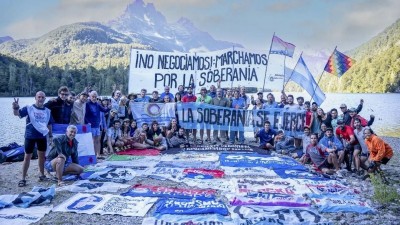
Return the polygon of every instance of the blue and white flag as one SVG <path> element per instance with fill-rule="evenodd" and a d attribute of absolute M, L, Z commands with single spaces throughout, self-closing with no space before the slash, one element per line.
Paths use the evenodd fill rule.
<path fill-rule="evenodd" d="M 158 103 L 140 102 L 130 104 L 131 109 L 133 118 L 137 120 L 137 124 L 139 127 L 144 123 L 151 124 L 154 120 L 158 122 L 160 126 L 168 126 L 170 122 L 175 116 L 175 103 Z"/>
<path fill-rule="evenodd" d="M 321 105 L 326 98 L 325 95 L 318 85 L 313 76 L 309 70 L 302 57 L 301 55 L 294 69 L 292 70 L 289 68 L 285 68 L 286 73 L 285 76 L 285 82 L 287 82 L 291 80 L 306 90 L 318 105 Z"/>
<path fill-rule="evenodd" d="M 222 215 L 228 215 L 229 213 L 227 208 L 223 202 L 214 200 L 203 200 L 195 198 L 191 199 L 176 199 L 173 198 L 169 199 L 160 201 L 155 213 L 158 214 L 182 214 L 186 215 L 191 214 L 199 214 L 214 213 Z"/>
<path fill-rule="evenodd" d="M 93 138 L 92 140 L 91 126 L 89 125 L 76 125 L 77 129 L 78 129 L 75 138 L 79 143 L 78 144 L 78 149 L 79 163 L 81 166 L 85 166 L 91 164 L 96 164 L 96 157 L 94 149 Z M 68 126 L 68 124 L 52 124 L 52 131 L 54 136 L 57 136 L 64 135 Z"/>

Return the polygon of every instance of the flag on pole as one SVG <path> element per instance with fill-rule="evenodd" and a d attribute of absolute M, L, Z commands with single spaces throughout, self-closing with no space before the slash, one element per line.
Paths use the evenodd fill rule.
<path fill-rule="evenodd" d="M 271 47 L 270 50 L 270 54 L 276 54 L 285 55 L 291 57 L 293 56 L 295 48 L 295 45 L 292 44 L 284 41 L 278 37 L 274 35 L 272 41 Z"/>
<path fill-rule="evenodd" d="M 355 60 L 338 51 L 335 49 L 334 51 L 328 60 L 328 61 L 324 69 L 327 72 L 336 75 L 340 78 L 355 62 Z"/>
<path fill-rule="evenodd" d="M 285 82 L 288 82 L 290 79 L 306 90 L 318 105 L 321 105 L 325 99 L 325 95 L 318 85 L 308 68 L 303 59 L 301 55 L 294 69 L 292 70 L 288 68 L 286 68 L 287 73 L 285 75 Z"/>

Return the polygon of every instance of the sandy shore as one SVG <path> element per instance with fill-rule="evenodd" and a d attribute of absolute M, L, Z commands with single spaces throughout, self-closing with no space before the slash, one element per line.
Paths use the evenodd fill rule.
<path fill-rule="evenodd" d="M 366 199 L 370 199 L 374 208 L 377 209 L 377 213 L 373 215 L 366 215 L 351 213 L 341 213 L 321 214 L 336 224 L 400 224 L 400 200 L 386 205 L 381 205 L 372 200 L 373 192 L 373 188 L 369 179 L 364 181 L 350 174 L 342 178 L 349 184 L 362 190 L 362 197 Z M 0 195 L 7 194 L 17 194 L 29 191 L 35 186 L 51 186 L 54 182 L 38 182 L 38 172 L 37 160 L 32 160 L 28 174 L 26 187 L 20 188 L 17 184 L 21 176 L 22 163 L 20 162 L 4 165 L 0 165 Z M 128 217 L 109 215 L 92 215 L 68 213 L 51 212 L 35 224 L 114 224 L 141 224 L 143 218 L 135 217 Z M 395 154 L 391 161 L 383 168 L 391 185 L 395 187 L 400 194 L 400 138 L 384 137 L 384 140 L 393 147 Z M 186 185 L 167 181 L 162 181 L 145 178 L 135 178 L 127 184 L 134 184 L 138 183 L 165 186 L 186 187 Z M 63 191 L 57 192 L 52 204 L 56 206 L 75 194 Z M 155 207 L 153 207 L 148 214 L 150 216 Z M 122 189 L 119 193 L 126 191 Z"/>

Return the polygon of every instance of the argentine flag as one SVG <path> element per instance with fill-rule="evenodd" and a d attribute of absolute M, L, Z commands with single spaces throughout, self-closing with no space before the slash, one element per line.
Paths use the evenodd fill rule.
<path fill-rule="evenodd" d="M 91 126 L 89 125 L 74 125 L 78 128 L 75 138 L 79 143 L 78 144 L 78 149 L 79 163 L 81 166 L 85 166 L 91 164 L 96 164 L 96 158 L 95 154 L 93 141 L 92 139 Z M 68 124 L 52 124 L 52 132 L 54 137 L 61 136 L 59 135 L 64 135 L 68 126 Z"/>

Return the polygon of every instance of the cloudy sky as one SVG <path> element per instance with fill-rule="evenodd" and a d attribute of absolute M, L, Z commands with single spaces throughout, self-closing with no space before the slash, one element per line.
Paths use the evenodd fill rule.
<path fill-rule="evenodd" d="M 198 28 L 209 33 L 217 39 L 235 42 L 242 44 L 247 48 L 260 50 L 268 48 L 274 32 L 284 40 L 292 43 L 301 48 L 319 50 L 332 49 L 336 46 L 343 51 L 351 49 L 370 39 L 396 21 L 399 17 L 400 1 L 396 0 L 261 0 L 145 0 L 146 3 L 152 2 L 159 11 L 166 17 L 169 22 L 175 22 L 181 17 L 189 18 Z M 104 22 L 114 18 L 121 14 L 131 0 L 0 0 L 0 36 L 10 35 L 15 39 L 38 37 L 62 25 L 78 22 L 89 21 L 97 21 Z"/>

